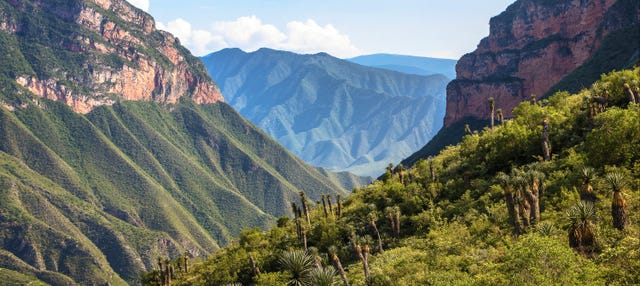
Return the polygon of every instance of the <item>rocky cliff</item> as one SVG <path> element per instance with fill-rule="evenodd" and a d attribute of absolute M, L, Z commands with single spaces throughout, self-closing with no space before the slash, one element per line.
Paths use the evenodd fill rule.
<path fill-rule="evenodd" d="M 38 96 L 53 100 L 65 102 L 77 112 L 86 113 L 101 105 L 110 105 L 119 100 L 143 100 L 174 104 L 180 96 L 189 95 L 196 103 L 212 103 L 224 100 L 217 85 L 208 78 L 202 64 L 183 47 L 175 37 L 163 31 L 157 31 L 152 17 L 122 0 L 58 1 L 42 1 L 9 0 L 0 5 L 0 31 L 8 42 L 17 41 L 26 62 L 25 69 L 11 74 L 12 79 L 18 84 Z M 3 105 L 16 108 L 17 104 L 5 103 Z"/>
<path fill-rule="evenodd" d="M 447 109 L 444 123 L 446 127 L 466 117 L 487 118 L 489 114 L 488 97 L 494 97 L 496 101 L 496 108 L 502 108 L 509 117 L 513 107 L 532 96 L 540 98 L 551 88 L 593 57 L 613 33 L 629 28 L 632 33 L 637 33 L 640 14 L 638 0 L 566 0 L 560 1 L 538 0 L 520 0 L 509 6 L 504 12 L 490 20 L 490 35 L 481 41 L 475 51 L 462 57 L 456 66 L 457 78 L 447 86 Z M 639 50 L 640 44 L 636 43 L 631 49 L 632 53 Z M 601 67 L 595 67 L 601 69 L 596 74 L 609 71 Z M 627 41 L 637 41 L 636 37 L 627 37 Z M 626 61 L 633 61 L 627 56 Z"/>

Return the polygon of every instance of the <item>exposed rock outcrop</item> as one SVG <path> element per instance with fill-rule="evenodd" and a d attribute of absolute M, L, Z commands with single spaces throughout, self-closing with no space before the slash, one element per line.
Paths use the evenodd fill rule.
<path fill-rule="evenodd" d="M 217 85 L 207 76 L 203 65 L 184 48 L 175 37 L 163 31 L 157 31 L 152 17 L 122 0 L 69 1 L 63 4 L 46 1 L 23 1 L 11 0 L 7 3 L 13 7 L 12 13 L 0 10 L 0 32 L 31 34 L 36 27 L 30 25 L 28 14 L 44 14 L 54 23 L 73 24 L 73 31 L 61 38 L 52 39 L 60 42 L 60 47 L 54 47 L 53 54 L 75 53 L 88 58 L 79 71 L 70 71 L 58 66 L 46 67 L 39 67 L 34 74 L 15 74 L 16 82 L 38 96 L 64 102 L 73 108 L 76 112 L 87 113 L 97 106 L 112 104 L 118 100 L 144 100 L 165 103 L 174 103 L 182 96 L 188 96 L 198 103 L 212 103 L 224 100 Z M 41 27 L 46 31 L 47 27 Z"/>
<path fill-rule="evenodd" d="M 638 10 L 638 5 L 631 0 L 569 0 L 557 1 L 535 0 L 519 0 L 508 7 L 506 11 L 490 20 L 490 35 L 481 41 L 475 51 L 462 57 L 456 66 L 457 78 L 447 86 L 447 109 L 444 123 L 446 127 L 466 117 L 488 118 L 489 110 L 487 99 L 491 97 L 495 98 L 496 107 L 504 109 L 505 117 L 510 117 L 513 107 L 532 96 L 539 98 L 558 82 L 592 57 L 609 33 L 638 23 L 640 11 L 627 11 L 631 8 Z"/>

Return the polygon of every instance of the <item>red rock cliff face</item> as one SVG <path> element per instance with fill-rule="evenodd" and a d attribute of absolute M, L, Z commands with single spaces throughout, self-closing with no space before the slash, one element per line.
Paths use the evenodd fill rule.
<path fill-rule="evenodd" d="M 539 98 L 564 77 L 581 65 L 598 49 L 604 37 L 630 19 L 619 19 L 615 10 L 616 0 L 519 0 L 507 8 L 505 12 L 491 19 L 490 24 L 490 35 L 482 40 L 475 51 L 462 57 L 456 66 L 457 78 L 447 86 L 447 107 L 444 125 L 448 126 L 465 117 L 489 118 L 488 97 L 494 97 L 496 101 L 496 108 L 502 108 L 506 117 L 511 116 L 511 111 L 516 105 L 534 95 Z"/>
<path fill-rule="evenodd" d="M 78 54 L 89 55 L 90 62 L 84 63 L 82 73 L 54 72 L 48 77 L 29 75 L 16 75 L 16 82 L 38 96 L 67 103 L 77 112 L 87 113 L 97 106 L 113 104 L 117 100 L 151 100 L 162 103 L 174 103 L 182 96 L 188 96 L 198 103 L 212 103 L 224 100 L 217 85 L 207 76 L 204 66 L 183 47 L 178 40 L 168 33 L 156 30 L 153 18 L 149 15 L 122 0 L 100 0 L 72 1 L 71 7 L 60 7 L 45 0 L 38 0 L 27 3 L 20 0 L 8 0 L 9 4 L 28 13 L 30 9 L 47 13 L 79 25 L 79 32 L 68 35 L 71 39 L 62 43 L 64 49 Z M 11 19 L 0 19 L 0 30 L 19 34 L 22 26 Z M 81 91 L 67 86 L 70 81 L 85 88 Z M 123 63 L 109 65 L 106 59 Z"/>

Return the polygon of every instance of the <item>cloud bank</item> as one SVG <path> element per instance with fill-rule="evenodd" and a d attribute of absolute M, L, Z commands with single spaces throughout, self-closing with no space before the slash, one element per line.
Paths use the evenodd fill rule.
<path fill-rule="evenodd" d="M 150 7 L 149 0 L 126 0 L 130 3 L 138 8 L 147 12 L 149 11 L 149 5 Z"/>
<path fill-rule="evenodd" d="M 322 26 L 310 19 L 303 22 L 297 21 L 292 21 L 286 24 L 284 31 L 273 25 L 264 23 L 257 16 L 244 16 L 232 21 L 224 21 L 216 22 L 207 29 L 194 29 L 188 21 L 180 18 L 171 21 L 166 24 L 158 22 L 156 28 L 168 31 L 178 37 L 182 43 L 196 55 L 200 56 L 228 47 L 240 48 L 246 51 L 253 51 L 263 47 L 290 51 L 298 53 L 311 53 L 326 52 L 338 57 L 350 57 L 360 54 L 360 50 L 352 44 L 348 35 L 342 33 L 330 24 Z"/>

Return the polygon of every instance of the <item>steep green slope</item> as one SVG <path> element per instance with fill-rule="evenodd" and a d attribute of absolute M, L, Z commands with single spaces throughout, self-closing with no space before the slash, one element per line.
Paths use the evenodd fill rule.
<path fill-rule="evenodd" d="M 223 285 L 236 282 L 245 285 L 282 285 L 326 276 L 316 269 L 316 263 L 331 271 L 327 280 L 335 282 L 325 285 L 345 285 L 344 278 L 352 285 L 634 285 L 640 284 L 640 199 L 640 75 L 640 67 L 604 75 L 591 87 L 576 94 L 561 92 L 537 103 L 523 102 L 513 110 L 514 118 L 492 129 L 487 128 L 464 137 L 461 143 L 447 148 L 431 159 L 418 162 L 413 168 L 388 173 L 382 179 L 355 191 L 342 205 L 341 213 L 318 206 L 310 211 L 309 220 L 303 215 L 292 220 L 283 220 L 268 233 L 254 228 L 244 231 L 237 242 L 218 251 L 206 261 L 193 267 L 190 273 L 179 273 L 171 285 Z M 610 94 L 607 107 L 596 105 L 597 98 L 606 91 Z M 545 161 L 543 143 L 551 147 L 550 158 Z M 292 260 L 292 250 L 300 250 L 302 259 Z M 144 276 L 153 284 L 155 271 Z M 286 262 L 303 261 L 308 258 L 307 266 Z M 625 84 L 633 91 L 633 101 Z"/>
<path fill-rule="evenodd" d="M 440 126 L 444 113 L 444 95 L 447 78 L 441 74 L 426 76 L 412 75 L 359 65 L 324 54 L 306 55 L 267 49 L 246 53 L 238 49 L 225 49 L 202 58 L 212 77 L 219 85 L 229 103 L 244 116 L 262 129 L 306 162 L 332 170 L 347 171 L 366 176 L 378 176 L 387 164 L 398 161 L 414 152 L 429 140 Z"/>
<path fill-rule="evenodd" d="M 157 257 L 174 256 L 187 251 L 194 256 L 209 253 L 239 234 L 240 230 L 248 226 L 267 227 L 277 217 L 289 214 L 289 202 L 303 191 L 312 199 L 319 199 L 322 194 L 346 194 L 345 190 L 323 173 L 296 158 L 241 117 L 226 104 L 198 105 L 184 98 L 180 104 L 168 106 L 147 102 L 123 102 L 110 107 L 100 107 L 85 116 L 77 114 L 61 103 L 42 101 L 41 107 L 31 106 L 11 112 L 4 108 L 0 117 L 0 150 L 25 164 L 20 166 L 49 179 L 48 184 L 61 191 L 56 192 L 49 187 L 37 185 L 40 197 L 25 197 L 21 188 L 16 191 L 22 199 L 9 205 L 28 216 L 38 212 L 55 213 L 59 221 L 46 223 L 60 233 L 76 232 L 75 238 L 85 238 L 77 243 L 94 252 L 85 253 L 86 257 L 106 259 L 106 263 L 95 268 L 114 271 L 128 281 L 136 281 L 138 273 L 153 266 Z M 63 273 L 79 282 L 96 281 L 105 275 L 88 271 L 81 276 L 69 269 L 60 268 L 54 264 L 37 264 L 38 258 L 52 256 L 34 251 L 23 251 L 9 234 L 18 235 L 12 228 L 1 228 L 6 235 L 3 248 L 34 267 Z M 45 239 L 37 240 L 27 236 L 24 243 L 38 245 L 44 251 L 54 251 L 61 247 Z M 77 259 L 75 253 L 60 251 L 58 259 Z M 31 178 L 7 177 L 10 181 L 32 183 Z M 40 237 L 52 236 L 39 229 L 29 231 Z M 15 227 L 26 228 L 29 222 L 16 219 Z M 24 207 L 42 200 L 44 204 L 38 208 Z M 60 199 L 61 193 L 73 199 Z M 80 267 L 70 261 L 68 267 Z M 85 210 L 76 210 L 78 204 Z"/>
<path fill-rule="evenodd" d="M 315 201 L 327 193 L 345 195 L 359 180 L 350 174 L 333 175 L 305 164 L 243 118 L 223 101 L 217 86 L 207 75 L 203 65 L 170 34 L 156 30 L 153 18 L 123 0 L 0 1 L 0 193 L 0 269 L 8 281 L 40 281 L 55 285 L 118 285 L 138 283 L 139 274 L 157 265 L 157 259 L 187 254 L 192 257 L 203 256 L 230 242 L 246 226 L 266 227 L 272 225 L 277 217 L 290 214 L 289 203 L 302 192 Z"/>

